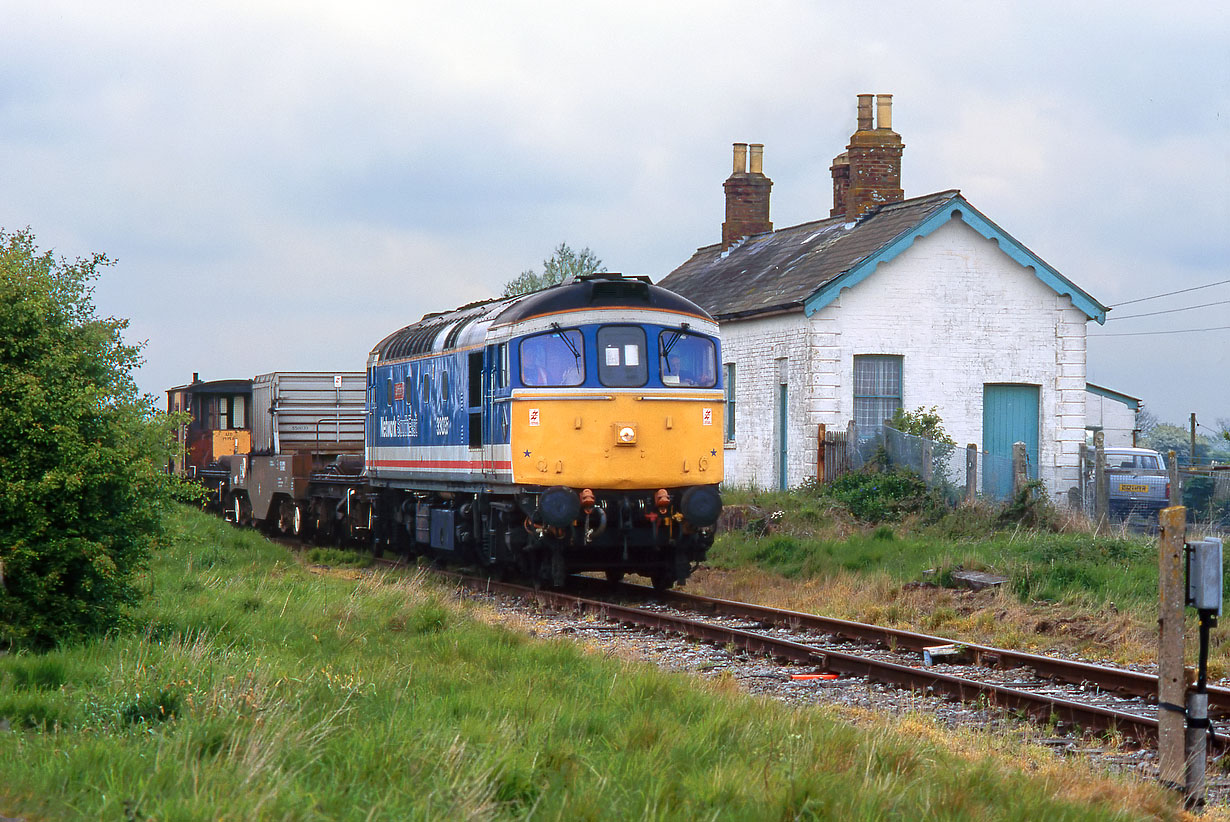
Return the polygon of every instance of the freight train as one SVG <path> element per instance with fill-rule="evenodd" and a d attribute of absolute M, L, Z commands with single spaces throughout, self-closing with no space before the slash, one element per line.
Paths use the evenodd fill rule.
<path fill-rule="evenodd" d="M 257 376 L 245 397 L 237 381 L 191 384 L 168 391 L 168 407 L 192 409 L 198 430 L 203 413 L 214 407 L 213 420 L 237 426 L 236 403 L 251 421 L 251 450 L 239 454 L 242 437 L 212 431 L 212 448 L 199 448 L 178 467 L 204 480 L 229 520 L 316 540 L 362 543 L 374 550 L 480 566 L 494 574 L 515 573 L 539 583 L 562 586 L 572 572 L 601 572 L 614 581 L 635 572 L 662 589 L 685 580 L 710 547 L 721 508 L 724 397 L 717 323 L 701 307 L 643 278 L 594 273 L 532 294 L 486 301 L 428 316 L 385 337 L 370 351 L 365 374 L 282 373 Z M 184 433 L 202 443 L 209 438 L 199 431 Z"/>

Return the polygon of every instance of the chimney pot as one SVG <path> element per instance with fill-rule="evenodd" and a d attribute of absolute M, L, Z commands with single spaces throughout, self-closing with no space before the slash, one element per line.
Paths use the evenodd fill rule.
<path fill-rule="evenodd" d="M 739 174 L 746 173 L 747 169 L 747 156 L 748 144 L 744 143 L 733 143 L 734 150 L 733 155 L 733 174 Z"/>
<path fill-rule="evenodd" d="M 901 160 L 904 146 L 899 135 L 891 130 L 891 94 L 859 94 L 858 99 L 858 123 L 844 154 L 835 159 L 831 169 L 833 177 L 834 206 L 830 216 L 843 216 L 849 220 L 857 220 L 868 212 L 885 204 L 904 200 L 904 194 L 900 182 Z M 878 127 L 874 126 L 872 120 L 872 102 L 874 97 L 878 111 Z"/>
<path fill-rule="evenodd" d="M 751 173 L 748 173 L 749 143 L 734 143 L 734 161 L 732 174 L 723 184 L 726 196 L 726 220 L 722 225 L 722 249 L 727 249 L 741 238 L 770 231 L 773 227 L 769 217 L 769 205 L 772 182 L 762 172 L 763 144 L 751 144 Z"/>
<path fill-rule="evenodd" d="M 880 129 L 891 130 L 892 126 L 892 118 L 891 114 L 892 98 L 892 94 L 880 94 L 876 96 L 877 106 L 877 127 Z"/>
<path fill-rule="evenodd" d="M 872 130 L 874 127 L 873 120 L 872 101 L 875 95 L 871 94 L 859 94 L 857 97 L 858 101 L 857 108 L 857 130 Z"/>
<path fill-rule="evenodd" d="M 750 158 L 750 168 L 749 170 L 751 174 L 763 174 L 763 144 L 749 144 Z"/>
<path fill-rule="evenodd" d="M 192 381 L 194 383 L 200 382 L 199 372 L 193 372 L 193 376 Z"/>

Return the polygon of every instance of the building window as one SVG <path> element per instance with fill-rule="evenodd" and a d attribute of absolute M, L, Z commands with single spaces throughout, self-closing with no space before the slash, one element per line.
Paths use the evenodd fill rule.
<path fill-rule="evenodd" d="M 854 420 L 861 436 L 880 431 L 884 421 L 892 417 L 896 411 L 902 407 L 902 369 L 903 357 L 895 355 L 854 355 Z"/>
<path fill-rule="evenodd" d="M 725 440 L 729 444 L 735 442 L 735 418 L 736 402 L 735 398 L 736 368 L 735 363 L 725 363 L 725 369 L 724 396 Z"/>

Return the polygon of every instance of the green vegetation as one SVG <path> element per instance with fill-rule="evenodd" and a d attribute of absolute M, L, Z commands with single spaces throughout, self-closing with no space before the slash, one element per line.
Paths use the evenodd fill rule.
<path fill-rule="evenodd" d="M 140 396 L 131 375 L 139 360 L 139 347 L 123 342 L 124 320 L 96 318 L 91 298 L 91 283 L 109 262 L 103 254 L 70 263 L 39 252 L 29 231 L 9 235 L 0 228 L 0 394 L 5 403 L 0 419 L 0 649 L 11 646 L 43 647 L 96 635 L 116 627 L 140 595 L 133 582 L 156 542 L 174 488 L 164 471 L 173 419 L 155 417 L 149 398 Z"/>
<path fill-rule="evenodd" d="M 709 555 L 710 566 L 726 570 L 751 567 L 796 580 L 825 579 L 845 572 L 880 573 L 900 584 L 938 579 L 955 567 L 1007 575 L 1020 601 L 1077 601 L 1096 607 L 1107 601 L 1143 608 L 1155 606 L 1157 587 L 1156 543 L 1142 535 L 1096 536 L 1086 531 L 1062 532 L 1055 510 L 1031 487 L 1006 508 L 963 507 L 951 510 L 910 471 L 852 472 L 825 486 L 810 485 L 790 493 L 727 491 L 726 504 L 747 505 L 757 510 L 777 512 L 770 527 L 755 518 L 747 529 L 720 535 Z"/>
<path fill-rule="evenodd" d="M 503 293 L 505 297 L 531 293 L 563 282 L 570 277 L 592 274 L 596 272 L 605 271 L 602 261 L 587 247 L 578 252 L 574 251 L 567 243 L 561 243 L 543 263 L 543 271 L 538 273 L 531 269 L 523 271 L 519 276 L 505 283 Z"/>
<path fill-rule="evenodd" d="M 1156 788 L 1108 779 L 1040 754 L 1024 773 L 987 748 L 955 753 L 935 738 L 935 725 L 907 719 L 908 735 L 883 725 L 860 729 L 817 711 L 751 699 L 721 681 L 709 683 L 590 653 L 569 641 L 540 642 L 487 623 L 485 610 L 458 606 L 420 579 L 300 565 L 280 547 L 187 509 L 173 516 L 173 544 L 155 556 L 146 584 L 153 592 L 139 612 L 145 629 L 39 655 L 24 652 L 0 657 L 0 713 L 12 730 L 0 733 L 0 815 L 63 819 L 862 819 L 907 818 L 1052 820 L 1178 818 L 1175 802 Z M 1018 758 L 1031 756 L 1013 739 L 1002 748 Z M 887 549 L 899 544 L 886 533 L 868 541 Z"/>

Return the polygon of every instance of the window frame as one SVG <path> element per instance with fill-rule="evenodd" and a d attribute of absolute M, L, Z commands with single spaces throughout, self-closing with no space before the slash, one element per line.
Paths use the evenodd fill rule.
<path fill-rule="evenodd" d="M 648 384 L 649 378 L 648 349 L 648 336 L 643 326 L 631 323 L 613 323 L 599 326 L 595 333 L 595 344 L 597 360 L 597 374 L 599 382 L 603 387 L 620 388 L 641 388 Z M 638 348 L 641 362 L 636 366 L 618 365 L 607 365 L 605 359 L 603 337 L 612 332 L 627 329 L 633 330 L 641 336 Z M 634 368 L 638 369 L 637 376 L 643 377 L 639 383 L 622 381 L 607 382 L 608 369 L 621 369 Z M 627 343 L 621 343 L 618 347 L 622 361 L 627 349 Z"/>
<path fill-rule="evenodd" d="M 853 401 L 852 410 L 852 417 L 858 427 L 860 438 L 864 433 L 865 424 L 859 421 L 859 409 L 860 401 L 868 401 L 883 403 L 889 400 L 895 400 L 894 410 L 904 408 L 904 355 L 890 354 L 854 354 L 853 359 L 851 391 Z M 896 367 L 896 393 L 859 393 L 859 365 L 872 365 L 872 363 L 893 363 Z M 884 423 L 893 414 L 881 415 L 881 419 L 870 422 L 870 431 L 880 431 Z"/>
<path fill-rule="evenodd" d="M 679 387 L 714 388 L 718 385 L 718 354 L 717 345 L 712 337 L 680 328 L 665 328 L 660 331 L 657 338 L 659 380 L 663 386 L 670 388 Z M 712 367 L 711 378 L 708 382 L 698 381 L 683 382 L 680 375 L 675 375 L 677 381 L 673 383 L 666 383 L 666 374 L 663 368 L 665 359 L 668 355 L 666 348 L 666 341 L 669 334 L 672 340 L 670 346 L 673 353 L 676 346 L 685 341 L 685 339 L 707 344 L 708 365 Z"/>
<path fill-rule="evenodd" d="M 736 426 L 735 422 L 736 404 L 735 388 L 736 384 L 736 363 L 732 362 L 724 363 L 725 377 L 723 388 L 724 392 L 724 443 L 733 444 L 736 440 Z"/>
<path fill-rule="evenodd" d="M 518 364 L 518 377 L 522 386 L 532 388 L 572 388 L 582 386 L 587 378 L 585 336 L 579 327 L 555 327 L 548 330 L 522 337 L 517 344 Z M 537 339 L 551 336 L 562 338 L 576 352 L 579 375 L 575 382 L 549 380 L 545 364 L 542 365 L 544 372 L 544 380 L 531 382 L 526 379 L 526 358 L 524 353 L 526 344 Z"/>

